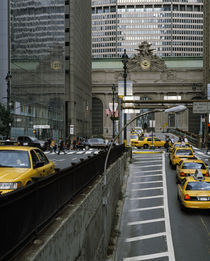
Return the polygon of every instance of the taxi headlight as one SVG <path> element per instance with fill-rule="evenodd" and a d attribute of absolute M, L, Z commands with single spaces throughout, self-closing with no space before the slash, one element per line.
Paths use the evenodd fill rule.
<path fill-rule="evenodd" d="M 0 189 L 3 190 L 8 190 L 20 188 L 22 186 L 21 182 L 0 182 Z"/>

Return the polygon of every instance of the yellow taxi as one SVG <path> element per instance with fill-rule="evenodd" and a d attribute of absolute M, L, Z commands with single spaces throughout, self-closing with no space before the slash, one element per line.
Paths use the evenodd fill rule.
<path fill-rule="evenodd" d="M 158 139 L 160 138 L 155 137 L 151 138 L 153 137 L 140 137 L 138 142 L 135 146 L 138 148 L 142 148 L 147 149 L 152 146 L 157 147 L 164 147 L 164 146 L 166 142 L 166 141 Z"/>
<path fill-rule="evenodd" d="M 200 170 L 197 170 L 194 176 L 184 178 L 184 179 L 179 182 L 178 187 L 178 200 L 180 201 L 182 209 L 189 208 L 210 209 L 210 177 L 204 177 Z"/>
<path fill-rule="evenodd" d="M 169 153 L 173 151 L 175 149 L 173 148 L 180 147 L 185 147 L 183 146 L 187 147 L 191 147 L 192 149 L 192 146 L 187 142 L 174 142 L 169 148 Z"/>
<path fill-rule="evenodd" d="M 39 149 L 34 147 L 18 146 L 1 146 L 0 149 L 0 194 L 4 194 L 29 184 L 32 182 L 34 178 L 39 178 L 45 176 L 50 175 L 55 173 L 55 164 L 49 160 L 43 152 L 43 151 Z"/>
<path fill-rule="evenodd" d="M 180 162 L 181 160 L 188 159 L 196 159 L 194 152 L 194 150 L 190 147 L 175 147 L 173 151 L 170 154 L 169 162 L 172 168 L 176 168 L 176 167 Z"/>
<path fill-rule="evenodd" d="M 209 173 L 208 169 L 206 165 L 202 160 L 198 159 L 186 159 L 188 160 L 183 160 L 177 165 L 176 172 L 176 177 L 178 181 L 180 181 L 186 177 L 194 175 L 196 170 L 200 170 L 202 174 L 206 177 L 209 177 Z"/>
<path fill-rule="evenodd" d="M 138 144 L 139 136 L 139 135 L 135 133 L 132 133 L 130 136 L 130 145 L 133 147 L 137 146 L 135 145 Z"/>

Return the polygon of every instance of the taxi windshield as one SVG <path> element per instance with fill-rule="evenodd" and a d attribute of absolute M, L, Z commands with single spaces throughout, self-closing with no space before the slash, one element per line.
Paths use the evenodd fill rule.
<path fill-rule="evenodd" d="M 138 139 L 138 135 L 132 135 L 131 134 L 130 139 Z"/>
<path fill-rule="evenodd" d="M 194 191 L 192 190 L 201 191 L 199 190 L 206 191 L 210 191 L 210 182 L 202 182 L 198 181 L 200 182 L 188 182 L 187 187 L 186 185 L 186 190 L 189 190 Z"/>
<path fill-rule="evenodd" d="M 176 151 L 176 155 L 193 155 L 192 151 L 190 150 L 184 149 L 180 149 Z"/>
<path fill-rule="evenodd" d="M 185 162 L 187 163 L 183 163 L 182 168 L 183 169 L 206 169 L 205 165 L 203 163 L 193 162 Z"/>
<path fill-rule="evenodd" d="M 0 150 L 0 167 L 18 168 L 30 168 L 30 163 L 29 156 L 27 151 L 11 150 Z"/>

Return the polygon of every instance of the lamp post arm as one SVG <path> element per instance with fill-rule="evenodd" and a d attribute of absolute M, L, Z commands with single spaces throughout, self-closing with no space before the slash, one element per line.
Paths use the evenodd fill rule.
<path fill-rule="evenodd" d="M 111 143 L 106 156 L 104 167 L 104 186 L 106 183 L 106 174 L 107 164 L 110 152 L 112 147 L 114 143 L 117 139 L 119 136 L 127 126 L 140 117 L 141 117 L 150 113 L 158 112 L 162 112 L 165 110 L 161 109 L 155 109 L 157 110 L 148 111 L 139 115 L 135 117 L 124 125 L 122 128 L 114 138 Z"/>

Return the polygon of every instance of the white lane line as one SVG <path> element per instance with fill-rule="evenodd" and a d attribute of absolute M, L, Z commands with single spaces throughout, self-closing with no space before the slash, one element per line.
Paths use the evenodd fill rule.
<path fill-rule="evenodd" d="M 158 222 L 165 221 L 165 218 L 160 218 L 158 219 L 145 220 L 141 221 L 130 222 L 127 224 L 128 226 L 137 225 L 145 224 Z"/>
<path fill-rule="evenodd" d="M 130 209 L 129 212 L 135 212 L 144 211 L 158 209 L 163 209 L 164 208 L 163 205 L 159 205 L 159 206 L 152 207 L 142 208 Z"/>
<path fill-rule="evenodd" d="M 162 156 L 163 175 L 163 183 L 164 191 L 163 189 L 164 197 L 164 210 L 165 216 L 166 232 L 167 236 L 166 237 L 166 241 L 168 246 L 169 258 L 170 261 L 175 261 L 175 256 L 174 251 L 172 238 L 171 231 L 170 218 L 169 213 L 168 202 L 166 177 L 165 164 L 165 153 L 163 153 Z"/>
<path fill-rule="evenodd" d="M 157 169 L 159 170 L 144 170 L 142 171 L 141 169 L 141 173 L 145 173 L 153 171 L 151 172 L 161 172 L 162 174 L 162 169 Z M 138 171 L 139 172 L 134 172 L 134 174 L 138 174 L 140 172 Z"/>
<path fill-rule="evenodd" d="M 145 158 L 141 157 L 143 158 L 139 157 L 138 158 L 138 159 L 149 160 L 153 159 L 153 157 L 143 157 Z M 161 157 L 157 157 L 159 158 L 155 158 L 155 160 L 158 160 L 163 158 Z"/>
<path fill-rule="evenodd" d="M 148 255 L 137 256 L 125 258 L 124 257 L 123 261 L 138 261 L 151 260 L 157 258 L 166 257 L 168 256 L 168 252 L 163 252 L 161 253 L 152 254 Z"/>
<path fill-rule="evenodd" d="M 71 151 L 66 154 L 74 154 L 75 152 L 76 151 Z"/>
<path fill-rule="evenodd" d="M 143 240 L 148 239 L 155 238 L 159 237 L 166 236 L 166 233 L 164 232 L 161 233 L 151 234 L 143 236 L 134 237 L 128 238 L 124 241 L 127 242 L 131 242 Z"/>
<path fill-rule="evenodd" d="M 144 188 L 136 189 L 132 189 L 130 190 L 134 192 L 137 191 L 141 191 L 154 190 L 161 190 L 159 189 L 163 190 L 163 187 L 153 187 L 151 188 Z"/>
<path fill-rule="evenodd" d="M 72 160 L 77 160 L 79 158 L 72 158 Z"/>
<path fill-rule="evenodd" d="M 145 178 L 149 177 L 162 176 L 162 174 L 155 174 L 151 175 L 145 175 L 133 176 L 133 178 Z"/>
<path fill-rule="evenodd" d="M 163 198 L 163 195 L 157 195 L 159 196 L 154 196 L 142 197 L 130 198 L 130 200 L 136 200 L 149 199 L 159 198 Z"/>
<path fill-rule="evenodd" d="M 160 181 L 153 181 L 139 182 L 135 182 L 130 184 L 147 184 L 154 183 L 158 183 L 162 182 L 162 180 Z"/>
<path fill-rule="evenodd" d="M 159 165 L 151 165 L 145 166 L 143 165 L 138 167 L 144 168 L 157 167 L 161 166 L 160 167 L 163 165 L 161 164 L 157 164 Z"/>
<path fill-rule="evenodd" d="M 142 163 L 147 163 L 151 161 L 150 159 L 150 161 L 146 160 L 147 161 L 140 161 L 138 164 L 138 165 Z M 158 160 L 153 160 L 152 163 L 155 162 L 162 162 L 161 159 L 161 158 Z"/>
<path fill-rule="evenodd" d="M 84 151 L 78 151 L 80 152 L 76 152 L 76 154 L 84 154 Z"/>
<path fill-rule="evenodd" d="M 85 152 L 85 154 L 92 154 L 94 152 L 90 151 L 86 151 L 88 152 Z"/>
<path fill-rule="evenodd" d="M 56 161 L 61 161 L 59 162 L 66 160 L 64 159 L 56 159 Z"/>

